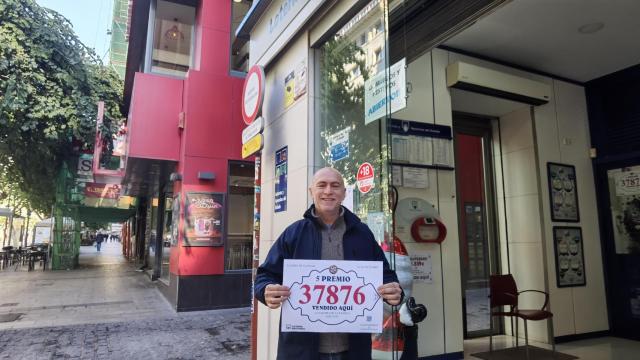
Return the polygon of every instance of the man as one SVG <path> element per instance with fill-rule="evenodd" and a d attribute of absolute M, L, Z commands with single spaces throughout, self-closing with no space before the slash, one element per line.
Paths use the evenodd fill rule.
<path fill-rule="evenodd" d="M 391 270 L 382 250 L 368 227 L 355 215 L 341 205 L 346 193 L 342 175 L 334 168 L 324 168 L 316 172 L 309 190 L 314 204 L 304 213 L 304 218 L 292 224 L 284 231 L 271 248 L 264 263 L 258 268 L 254 288 L 257 299 L 272 309 L 277 309 L 290 295 L 289 288 L 282 285 L 283 259 L 289 259 L 383 261 L 383 285 L 378 288 L 379 295 L 389 304 L 397 305 L 402 301 L 403 293 L 395 273 Z M 313 360 L 371 359 L 371 335 L 359 333 L 333 333 L 327 334 L 292 332 L 279 332 L 278 359 Z"/>

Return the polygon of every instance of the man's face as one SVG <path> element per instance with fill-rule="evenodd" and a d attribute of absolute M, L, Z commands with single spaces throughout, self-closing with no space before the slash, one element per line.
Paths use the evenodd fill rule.
<path fill-rule="evenodd" d="M 314 177 L 314 181 L 309 190 L 313 198 L 317 214 L 319 215 L 328 214 L 334 214 L 338 213 L 341 204 L 345 197 L 346 190 L 342 178 L 337 171 L 325 168 L 318 171 Z"/>

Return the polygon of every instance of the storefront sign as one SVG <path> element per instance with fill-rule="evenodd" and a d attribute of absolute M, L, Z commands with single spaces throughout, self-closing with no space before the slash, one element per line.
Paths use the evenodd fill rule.
<path fill-rule="evenodd" d="M 382 262 L 378 261 L 299 260 L 284 259 L 283 285 L 290 287 L 291 295 L 282 305 L 281 332 L 335 332 L 378 333 L 382 331 L 383 302 L 376 290 L 382 283 Z"/>
<path fill-rule="evenodd" d="M 275 156 L 275 193 L 274 212 L 279 212 L 286 211 L 287 207 L 287 187 L 288 165 L 288 147 L 286 146 L 276 151 Z"/>
<path fill-rule="evenodd" d="M 242 158 L 246 158 L 261 150 L 262 150 L 264 143 L 262 134 L 258 134 L 252 138 L 248 141 L 242 145 Z"/>
<path fill-rule="evenodd" d="M 185 235 L 183 241 L 183 246 L 222 246 L 224 226 L 223 222 L 224 212 L 224 193 L 196 192 L 187 192 L 185 196 Z"/>
<path fill-rule="evenodd" d="M 249 71 L 245 79 L 242 96 L 242 114 L 244 121 L 247 125 L 251 124 L 261 113 L 265 90 L 265 76 L 263 67 L 259 65 L 253 65 Z"/>
<path fill-rule="evenodd" d="M 85 183 L 84 192 L 85 201 L 92 198 L 95 199 L 101 199 L 110 203 L 114 204 L 105 206 L 114 206 L 117 204 L 117 200 L 120 198 L 121 186 L 122 185 L 116 184 Z M 98 205 L 96 204 L 90 204 L 93 205 Z"/>
<path fill-rule="evenodd" d="M 86 182 L 93 182 L 93 154 L 80 154 L 78 162 L 77 171 L 77 181 Z"/>
<path fill-rule="evenodd" d="M 253 121 L 250 125 L 243 130 L 242 135 L 242 144 L 245 144 L 254 137 L 259 134 L 264 130 L 264 119 L 263 117 L 259 117 Z"/>
<path fill-rule="evenodd" d="M 357 186 L 360 192 L 364 194 L 368 193 L 374 186 L 374 170 L 373 166 L 369 163 L 363 163 L 359 168 L 357 174 L 356 181 L 357 179 Z"/>
<path fill-rule="evenodd" d="M 349 132 L 350 128 L 346 128 L 342 130 L 329 136 L 328 141 L 327 139 L 330 153 L 330 161 L 333 163 L 346 158 L 349 156 Z"/>
<path fill-rule="evenodd" d="M 406 79 L 405 70 L 407 61 L 403 58 L 389 68 L 387 79 L 387 71 L 381 71 L 369 79 L 365 83 L 365 107 L 364 111 L 365 121 L 365 125 L 384 116 L 387 112 L 387 107 L 390 106 L 390 113 L 393 113 L 406 107 Z"/>

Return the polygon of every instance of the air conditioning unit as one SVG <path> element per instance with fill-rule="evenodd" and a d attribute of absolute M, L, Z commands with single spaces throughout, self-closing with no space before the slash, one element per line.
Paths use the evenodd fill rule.
<path fill-rule="evenodd" d="M 456 62 L 447 66 L 446 70 L 447 80 L 447 86 L 463 90 L 475 92 L 497 97 L 533 105 L 542 105 L 549 101 L 551 94 L 551 88 L 548 84 L 486 68 L 462 62 Z"/>

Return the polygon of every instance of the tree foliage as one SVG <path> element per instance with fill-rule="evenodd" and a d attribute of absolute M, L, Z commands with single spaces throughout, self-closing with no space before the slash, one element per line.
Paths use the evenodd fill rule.
<path fill-rule="evenodd" d="M 104 66 L 92 50 L 88 49 L 79 41 L 68 20 L 56 12 L 39 6 L 32 0 L 1 0 L 0 5 L 0 165 L 0 193 L 12 192 L 12 196 L 26 199 L 30 208 L 48 213 L 54 201 L 56 174 L 62 162 L 76 155 L 79 150 L 91 148 L 95 140 L 95 129 L 98 100 L 105 100 L 105 115 L 102 134 L 109 140 L 121 117 L 122 83 L 112 69 Z"/>

